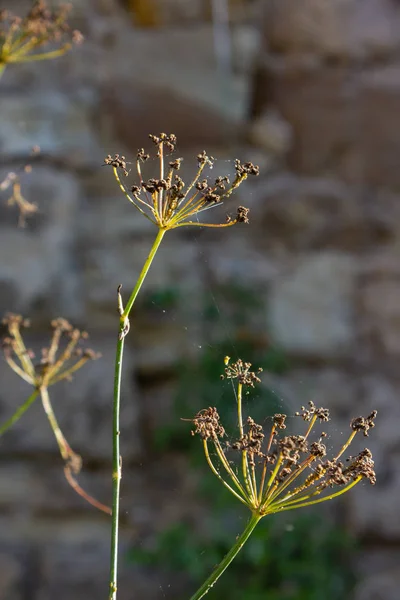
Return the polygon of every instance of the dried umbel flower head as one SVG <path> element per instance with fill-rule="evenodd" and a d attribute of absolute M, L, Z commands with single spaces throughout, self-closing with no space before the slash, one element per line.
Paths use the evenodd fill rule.
<path fill-rule="evenodd" d="M 105 159 L 105 164 L 113 167 L 114 174 L 121 189 L 132 204 L 147 218 L 162 230 L 167 230 L 188 225 L 212 227 L 224 227 L 233 225 L 240 222 L 247 223 L 249 210 L 242 206 L 238 207 L 236 217 L 232 218 L 228 216 L 226 222 L 218 224 L 202 223 L 191 220 L 201 213 L 223 203 L 241 184 L 250 175 L 259 175 L 258 167 L 249 162 L 243 164 L 237 159 L 234 164 L 235 176 L 232 182 L 225 176 L 220 176 L 213 180 L 204 177 L 206 167 L 212 168 L 215 159 L 204 151 L 197 155 L 198 170 L 193 180 L 186 184 L 178 173 L 181 167 L 182 158 L 168 159 L 165 157 L 175 150 L 177 140 L 175 135 L 162 133 L 157 136 L 150 134 L 150 138 L 156 147 L 156 151 L 159 162 L 159 170 L 157 178 L 144 179 L 142 172 L 142 166 L 150 157 L 143 148 L 138 151 L 136 159 L 136 167 L 138 178 L 137 183 L 128 189 L 121 180 L 119 171 L 125 176 L 129 175 L 125 157 L 117 154 L 112 158 L 109 154 Z"/>
<path fill-rule="evenodd" d="M 73 373 L 82 367 L 87 361 L 95 359 L 101 356 L 90 349 L 83 349 L 80 345 L 82 341 L 87 339 L 87 333 L 74 328 L 68 321 L 62 318 L 51 321 L 52 335 L 49 346 L 42 349 L 39 362 L 34 362 L 35 356 L 33 352 L 27 349 L 23 339 L 22 330 L 30 325 L 28 321 L 19 315 L 10 313 L 1 321 L 8 327 L 8 335 L 3 340 L 3 347 L 6 360 L 9 365 L 19 376 L 37 389 L 46 388 L 62 380 L 71 379 Z"/>
<path fill-rule="evenodd" d="M 4 338 L 2 343 L 6 361 L 15 373 L 34 387 L 34 391 L 28 399 L 0 429 L 0 436 L 12 426 L 25 412 L 36 398 L 40 395 L 43 407 L 59 447 L 60 453 L 64 461 L 64 474 L 70 486 L 83 498 L 92 505 L 102 511 L 111 514 L 111 509 L 98 501 L 81 488 L 75 478 L 81 469 L 82 461 L 80 456 L 72 450 L 59 425 L 50 400 L 48 387 L 62 380 L 71 379 L 73 373 L 79 369 L 88 361 L 101 356 L 89 349 L 80 348 L 81 341 L 87 339 L 87 334 L 75 328 L 65 319 L 59 318 L 52 321 L 51 326 L 53 331 L 49 345 L 41 351 L 41 358 L 39 362 L 34 362 L 35 356 L 33 352 L 26 347 L 22 331 L 30 325 L 29 321 L 18 315 L 10 313 L 1 321 L 8 328 L 8 335 Z"/>
<path fill-rule="evenodd" d="M 329 457 L 325 443 L 326 433 L 322 432 L 311 440 L 316 424 L 327 422 L 330 418 L 328 409 L 317 407 L 311 402 L 295 415 L 306 423 L 305 430 L 295 435 L 280 435 L 286 428 L 286 414 L 276 414 L 272 419 L 272 427 L 267 432 L 249 416 L 244 424 L 242 413 L 242 389 L 244 385 L 253 387 L 260 380 L 255 373 L 250 371 L 251 365 L 240 360 L 229 365 L 230 358 L 225 357 L 225 373 L 221 378 L 237 379 L 237 404 L 239 437 L 233 442 L 222 444 L 221 439 L 226 435 L 216 407 L 202 410 L 191 420 L 195 427 L 191 434 L 201 436 L 207 461 L 212 471 L 229 491 L 260 518 L 269 514 L 312 505 L 334 498 L 349 490 L 362 480 L 367 478 L 373 485 L 376 480 L 371 452 L 367 448 L 354 457 L 348 457 L 344 463 L 342 457 L 359 431 L 368 437 L 368 431 L 373 428 L 377 412 L 373 411 L 369 416 L 353 419 L 350 425 L 351 431 L 347 440 L 335 455 Z M 235 469 L 231 455 L 238 452 L 240 468 Z M 208 447 L 212 444 L 217 459 L 213 459 Z"/>
<path fill-rule="evenodd" d="M 21 184 L 20 173 L 31 173 L 32 169 L 31 164 L 25 164 L 16 172 L 9 172 L 6 176 L 0 183 L 0 193 L 11 188 L 11 195 L 8 197 L 7 202 L 8 206 L 16 206 L 19 213 L 18 225 L 21 227 L 25 226 L 27 218 L 38 211 L 38 206 L 34 203 L 26 199 L 23 194 L 21 188 Z M 32 148 L 31 155 L 34 156 L 40 152 L 40 148 L 36 146 Z"/>
<path fill-rule="evenodd" d="M 4 69 L 7 64 L 50 59 L 55 58 L 64 54 L 71 49 L 73 43 L 80 43 L 83 38 L 79 31 L 71 31 L 66 21 L 70 7 L 68 4 L 63 4 L 57 10 L 51 11 L 44 0 L 37 0 L 27 15 L 23 18 L 18 17 L 5 10 L 0 10 L 0 69 Z M 42 50 L 49 44 L 54 44 L 54 50 Z"/>

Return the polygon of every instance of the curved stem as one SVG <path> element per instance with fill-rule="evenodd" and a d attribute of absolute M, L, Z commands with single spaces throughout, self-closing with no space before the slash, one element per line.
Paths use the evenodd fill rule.
<path fill-rule="evenodd" d="M 203 445 L 206 459 L 212 471 L 229 491 L 236 497 L 244 504 L 248 507 L 248 503 L 245 496 L 243 497 L 236 492 L 223 478 L 218 471 L 214 465 L 211 459 L 208 449 L 207 440 L 203 440 Z M 244 491 L 241 492 L 244 493 Z"/>
<path fill-rule="evenodd" d="M 111 543 L 110 569 L 109 584 L 109 600 L 116 600 L 117 596 L 118 552 L 119 518 L 120 487 L 121 477 L 120 434 L 120 407 L 121 379 L 123 359 L 124 343 L 127 330 L 128 319 L 130 312 L 162 240 L 166 230 L 160 228 L 158 233 L 133 290 L 125 308 L 120 316 L 119 329 L 117 342 L 114 377 L 113 420 L 112 430 L 113 446 L 113 452 L 112 463 L 113 467 L 112 478 L 113 491 L 112 492 L 112 520 Z"/>
<path fill-rule="evenodd" d="M 74 491 L 94 507 L 110 515 L 111 509 L 88 494 L 79 484 L 73 476 L 73 473 L 78 473 L 81 467 L 81 458 L 73 451 L 60 428 L 51 403 L 47 387 L 43 386 L 40 389 L 43 407 L 57 441 L 61 455 L 65 463 L 64 470 L 64 474 L 67 481 Z"/>
<path fill-rule="evenodd" d="M 297 501 L 288 502 L 287 505 L 282 504 L 282 506 L 276 505 L 271 505 L 270 509 L 267 514 L 272 514 L 277 512 L 281 512 L 297 508 L 310 506 L 316 504 L 326 501 L 330 500 L 341 495 L 349 490 L 355 486 L 362 478 L 361 476 L 356 479 L 346 486 L 341 490 L 335 493 L 327 495 L 322 498 L 315 500 L 311 500 L 307 501 L 305 497 L 304 503 L 301 498 L 298 498 Z"/>
<path fill-rule="evenodd" d="M 259 521 L 262 517 L 258 514 L 253 514 L 242 534 L 238 536 L 235 543 L 223 559 L 210 576 L 190 599 L 191 600 L 199 600 L 207 594 L 237 555 L 244 545 L 252 533 Z"/>
<path fill-rule="evenodd" d="M 29 397 L 17 410 L 0 428 L 0 436 L 4 434 L 14 423 L 18 421 L 35 400 L 40 392 L 36 388 L 33 393 Z"/>

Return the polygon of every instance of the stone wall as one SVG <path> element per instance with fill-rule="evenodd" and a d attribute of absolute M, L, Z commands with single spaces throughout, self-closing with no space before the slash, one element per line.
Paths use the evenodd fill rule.
<path fill-rule="evenodd" d="M 234 73 L 228 76 L 216 70 L 209 2 L 188 3 L 170 0 L 171 11 L 142 12 L 151 4 L 110 0 L 74 1 L 74 25 L 84 32 L 86 43 L 57 61 L 7 68 L 0 82 L 0 177 L 30 161 L 34 169 L 22 178 L 24 196 L 40 207 L 23 229 L 17 227 L 17 213 L 5 205 L 6 192 L 0 207 L 0 312 L 17 311 L 32 318 L 32 346 L 39 349 L 47 340 L 49 319 L 62 315 L 91 332 L 91 345 L 104 356 L 78 373 L 73 382 L 54 388 L 55 411 L 72 448 L 84 456 L 81 484 L 105 503 L 110 497 L 110 430 L 113 346 L 115 342 L 117 284 L 129 291 L 154 238 L 154 231 L 121 195 L 108 169 L 101 167 L 104 155 L 117 152 L 130 157 L 146 143 L 148 132 L 173 131 L 178 137 L 180 154 L 188 162 L 203 148 L 220 159 L 215 167 L 224 173 L 235 156 L 260 162 L 262 177 L 240 189 L 233 206 L 243 203 L 251 207 L 251 225 L 224 231 L 183 231 L 169 235 L 145 285 L 147 293 L 163 292 L 172 282 L 181 300 L 164 314 L 162 303 L 142 308 L 133 320 L 125 364 L 122 427 L 124 465 L 122 550 L 185 517 L 194 518 L 194 481 L 181 455 L 159 457 L 151 446 L 154 429 L 169 411 L 174 391 L 173 368 L 178 360 L 196 355 L 205 338 L 199 317 L 199 293 L 213 294 L 213 286 L 236 281 L 259 294 L 264 314 L 244 332 L 264 349 L 270 338 L 286 353 L 293 367 L 285 376 L 266 374 L 265 381 L 294 409 L 311 398 L 330 407 L 339 424 L 335 434 L 339 439 L 351 416 L 377 408 L 380 418 L 371 440 L 378 476 L 377 488 L 361 486 L 340 505 L 340 516 L 363 542 L 357 560 L 361 579 L 355 600 L 397 599 L 400 534 L 395 502 L 399 488 L 398 450 L 400 318 L 400 274 L 397 262 L 399 210 L 397 88 L 400 84 L 398 54 L 400 7 L 394 0 L 278 0 L 231 2 Z M 109 521 L 75 496 L 64 480 L 56 444 L 38 403 L 0 443 L 0 600 L 39 600 L 101 597 L 107 585 Z M 163 575 L 122 564 L 120 597 L 160 598 Z M 27 396 L 30 390 L 1 362 L 0 418 L 3 422 Z M 37 143 L 42 153 L 32 161 L 29 149 Z M 221 305 L 219 327 L 230 327 Z M 18 0 L 11 6 L 16 13 L 30 2 Z M 258 31 L 251 19 L 255 14 L 262 25 Z"/>
<path fill-rule="evenodd" d="M 268 132 L 269 117 L 279 118 L 292 132 L 291 144 L 278 171 L 268 179 L 258 205 L 264 238 L 262 248 L 278 266 L 269 289 L 268 316 L 274 339 L 300 362 L 312 361 L 314 366 L 291 372 L 290 379 L 295 391 L 308 388 L 328 397 L 332 406 L 345 417 L 352 411 L 367 411 L 374 406 L 379 410 L 379 422 L 373 442 L 379 481 L 375 489 L 361 488 L 347 498 L 348 523 L 365 542 L 358 561 L 361 581 L 354 595 L 358 599 L 396 598 L 400 579 L 395 565 L 400 555 L 400 535 L 395 498 L 398 494 L 400 473 L 397 466 L 399 447 L 398 423 L 400 406 L 399 349 L 399 271 L 398 267 L 400 196 L 398 159 L 400 138 L 397 114 L 400 87 L 399 36 L 400 5 L 394 1 L 269 0 L 264 3 L 261 50 L 257 63 L 253 90 L 252 115 L 257 141 L 262 147 L 262 131 Z"/>

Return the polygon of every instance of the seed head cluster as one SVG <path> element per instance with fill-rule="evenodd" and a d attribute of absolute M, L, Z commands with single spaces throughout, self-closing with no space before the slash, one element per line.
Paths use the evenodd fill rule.
<path fill-rule="evenodd" d="M 39 361 L 35 361 L 35 353 L 26 347 L 22 333 L 25 328 L 29 327 L 30 323 L 20 315 L 10 313 L 1 322 L 8 328 L 8 335 L 3 338 L 2 344 L 6 360 L 11 368 L 22 378 L 37 389 L 48 387 L 61 380 L 72 378 L 72 374 L 82 367 L 87 361 L 97 359 L 100 355 L 89 348 L 83 348 L 82 344 L 88 337 L 87 333 L 74 327 L 66 320 L 62 318 L 55 319 L 51 322 L 52 334 L 49 345 L 41 350 L 41 355 Z"/>
<path fill-rule="evenodd" d="M 162 133 L 158 135 L 149 135 L 150 139 L 155 146 L 159 165 L 159 171 L 158 176 L 145 179 L 142 173 L 142 166 L 149 160 L 150 156 L 143 148 L 138 150 L 136 158 L 137 183 L 128 188 L 120 178 L 119 173 L 129 176 L 126 158 L 117 154 L 113 156 L 109 155 L 105 158 L 105 164 L 113 167 L 115 176 L 122 191 L 133 205 L 147 218 L 161 229 L 166 230 L 188 225 L 214 227 L 221 227 L 230 226 L 240 222 L 248 223 L 249 208 L 239 206 L 235 217 L 227 216 L 225 223 L 216 224 L 212 223 L 203 223 L 191 220 L 201 213 L 223 203 L 241 184 L 250 175 L 259 175 L 259 168 L 250 162 L 242 163 L 236 159 L 234 164 L 235 176 L 231 182 L 227 175 L 219 176 L 214 180 L 204 177 L 205 169 L 213 167 L 215 159 L 204 151 L 197 155 L 197 174 L 187 185 L 179 174 L 183 159 L 178 157 L 167 161 L 167 156 L 173 153 L 176 148 L 177 140 L 174 134 Z"/>
<path fill-rule="evenodd" d="M 240 384 L 255 388 L 255 383 L 260 383 L 261 379 L 257 376 L 256 372 L 250 371 L 252 365 L 248 362 L 244 362 L 240 359 L 230 365 L 230 357 L 226 356 L 224 360 L 225 364 L 224 374 L 221 375 L 221 379 L 237 379 Z M 259 368 L 257 372 L 258 374 L 262 372 L 263 368 Z"/>
<path fill-rule="evenodd" d="M 202 440 L 207 461 L 214 473 L 229 490 L 244 504 L 261 516 L 268 514 L 310 505 L 334 498 L 349 490 L 361 480 L 366 479 L 375 485 L 376 479 L 371 451 L 365 449 L 355 456 L 349 456 L 344 462 L 340 460 L 358 432 L 362 432 L 366 437 L 375 424 L 376 410 L 366 417 L 357 417 L 351 421 L 348 439 L 334 456 L 329 457 L 325 440 L 327 434 L 323 431 L 316 435 L 313 428 L 319 423 L 325 423 L 330 420 L 329 410 L 316 405 L 311 401 L 296 414 L 305 424 L 305 431 L 290 435 L 280 435 L 286 428 L 287 415 L 275 414 L 272 418 L 272 427 L 267 431 L 250 416 L 243 422 L 241 389 L 243 385 L 254 387 L 260 380 L 256 374 L 250 370 L 251 364 L 239 360 L 231 364 L 226 356 L 224 378 L 237 379 L 238 384 L 237 399 L 239 437 L 223 446 L 220 439 L 226 435 L 216 407 L 201 410 L 192 421 L 195 427 L 191 434 L 199 434 Z M 213 459 L 209 451 L 210 443 L 214 448 Z M 241 458 L 235 461 L 235 453 Z"/>
<path fill-rule="evenodd" d="M 44 411 L 55 436 L 64 464 L 64 475 L 69 484 L 77 494 L 93 506 L 106 513 L 111 514 L 110 508 L 89 495 L 79 484 L 75 477 L 80 471 L 82 464 L 82 458 L 72 450 L 59 425 L 52 406 L 48 391 L 49 386 L 63 380 L 70 380 L 73 373 L 82 367 L 87 361 L 95 359 L 101 356 L 92 350 L 81 346 L 88 336 L 86 332 L 76 329 L 66 320 L 62 318 L 55 319 L 51 322 L 52 334 L 49 345 L 41 350 L 41 356 L 39 360 L 35 360 L 35 353 L 25 345 L 23 333 L 30 324 L 28 320 L 17 314 L 9 314 L 1 321 L 8 330 L 8 335 L 4 338 L 2 343 L 6 361 L 13 371 L 23 379 L 34 387 L 34 392 L 21 408 L 16 412 L 12 418 L 0 427 L 0 435 L 10 427 L 27 409 L 36 397 L 40 395 Z"/>
<path fill-rule="evenodd" d="M 67 19 L 70 8 L 69 4 L 62 4 L 57 10 L 51 11 L 44 0 L 37 0 L 27 15 L 23 18 L 15 16 L 7 10 L 0 10 L 0 66 L 13 63 L 54 58 L 63 54 L 71 48 L 73 43 L 79 43 L 84 39 L 79 31 L 71 31 Z M 55 47 L 51 51 L 43 49 L 47 44 L 51 44 Z"/>

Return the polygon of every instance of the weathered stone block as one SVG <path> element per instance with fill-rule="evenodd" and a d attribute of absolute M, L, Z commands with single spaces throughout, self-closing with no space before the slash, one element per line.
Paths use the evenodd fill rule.
<path fill-rule="evenodd" d="M 251 209 L 252 229 L 257 232 L 256 238 L 268 252 L 275 257 L 293 252 L 303 252 L 310 249 L 319 250 L 333 249 L 358 253 L 371 247 L 371 243 L 381 244 L 396 238 L 396 197 L 391 201 L 369 196 L 361 186 L 349 185 L 335 178 L 312 177 L 301 177 L 288 173 L 281 173 L 268 177 L 253 194 L 257 197 Z"/>
<path fill-rule="evenodd" d="M 32 318 L 37 317 L 48 320 L 63 313 L 65 317 L 78 317 L 82 306 L 77 289 L 77 280 L 78 274 L 74 266 L 74 245 L 78 220 L 78 206 L 81 199 L 81 189 L 77 179 L 72 174 L 36 165 L 31 172 L 22 178 L 22 193 L 28 201 L 37 205 L 38 212 L 28 217 L 26 228 L 17 228 L 18 213 L 15 207 L 2 206 L 1 213 L 6 215 L 11 226 L 2 228 L 0 238 L 0 254 L 2 258 L 0 266 L 0 285 L 3 292 L 0 301 L 0 310 L 3 315 L 5 311 L 20 312 Z M 11 193 L 9 188 L 3 193 L 6 199 Z"/>
<path fill-rule="evenodd" d="M 256 117 L 269 108 L 277 110 L 289 125 L 293 131 L 292 144 L 287 155 L 289 166 L 297 171 L 308 173 L 329 173 L 336 172 L 344 176 L 355 178 L 354 170 L 359 169 L 353 155 L 358 132 L 356 87 L 347 69 L 341 66 L 327 68 L 323 67 L 303 65 L 293 68 L 284 61 L 267 61 L 257 69 L 252 112 Z"/>
<path fill-rule="evenodd" d="M 344 356 L 350 352 L 354 341 L 353 301 L 354 287 L 354 264 L 350 255 L 326 252 L 321 254 L 303 257 L 287 268 L 286 274 L 275 281 L 271 286 L 268 313 L 268 320 L 272 337 L 276 343 L 286 351 L 291 353 L 328 358 L 334 356 Z"/>
<path fill-rule="evenodd" d="M 396 280 L 388 278 L 384 278 L 370 281 L 366 283 L 361 296 L 364 320 L 364 333 L 374 338 L 378 343 L 380 350 L 384 350 L 386 353 L 398 355 L 400 352 L 400 282 Z"/>
<path fill-rule="evenodd" d="M 38 92 L 30 95 L 29 104 L 23 95 L 9 93 L 2 97 L 2 119 L 0 125 L 0 152 L 11 155 L 21 155 L 25 157 L 33 146 L 38 145 L 44 154 L 49 154 L 66 160 L 70 165 L 81 166 L 85 164 L 98 163 L 102 159 L 90 121 L 90 112 L 84 103 L 72 102 L 62 93 L 53 89 L 50 93 Z"/>
<path fill-rule="evenodd" d="M 365 0 L 361 2 L 354 0 L 268 0 L 266 4 L 264 33 L 265 43 L 272 51 L 284 53 L 315 53 L 324 57 L 355 60 L 387 57 L 396 52 L 400 44 L 399 26 L 400 22 L 400 11 L 397 4 L 389 0 Z"/>
<path fill-rule="evenodd" d="M 398 549 L 381 547 L 373 549 L 365 548 L 359 552 L 356 561 L 356 573 L 358 582 L 352 596 L 356 600 L 397 600 L 400 581 L 398 566 L 400 562 L 400 553 Z"/>
<path fill-rule="evenodd" d="M 400 68 L 396 65 L 368 72 L 361 78 L 360 85 L 358 108 L 360 121 L 357 148 L 363 163 L 363 178 L 367 184 L 400 189 L 400 174 L 398 157 L 400 153 L 400 126 L 398 118 L 398 108 L 400 100 Z"/>
<path fill-rule="evenodd" d="M 23 600 L 22 592 L 23 568 L 19 561 L 14 557 L 9 554 L 11 553 L 2 552 L 0 555 L 0 600 Z"/>

